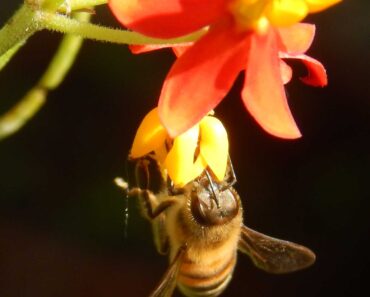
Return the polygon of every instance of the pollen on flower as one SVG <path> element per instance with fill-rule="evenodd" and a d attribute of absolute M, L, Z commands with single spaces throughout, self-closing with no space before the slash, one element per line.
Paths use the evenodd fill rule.
<path fill-rule="evenodd" d="M 240 28 L 246 30 L 253 29 L 256 25 L 258 21 L 263 15 L 265 7 L 268 1 L 264 0 L 263 1 L 259 0 L 235 0 L 231 2 L 229 8 L 236 22 Z"/>
<path fill-rule="evenodd" d="M 148 155 L 157 160 L 161 168 L 163 174 L 169 176 L 176 186 L 183 186 L 199 176 L 208 167 L 213 173 L 216 179 L 221 180 L 225 177 L 228 155 L 228 142 L 227 133 L 221 121 L 214 117 L 209 115 L 205 116 L 199 123 L 173 139 L 168 134 L 160 122 L 157 107 L 146 115 L 139 127 L 134 140 L 130 155 L 132 159 L 140 158 Z"/>
<path fill-rule="evenodd" d="M 266 17 L 262 17 L 256 22 L 255 29 L 259 34 L 265 34 L 267 31 L 269 26 L 269 22 L 267 18 Z"/>
<path fill-rule="evenodd" d="M 343 0 L 306 0 L 309 10 L 310 13 L 314 13 L 322 11 L 342 1 Z"/>
<path fill-rule="evenodd" d="M 253 29 L 257 29 L 258 32 L 262 32 L 260 21 L 262 18 L 264 21 L 268 20 L 273 26 L 280 27 L 289 26 L 301 21 L 310 13 L 318 12 L 324 10 L 333 5 L 342 1 L 340 0 L 233 0 L 230 5 L 230 10 L 233 15 L 235 20 L 239 26 L 245 30 Z"/>
<path fill-rule="evenodd" d="M 299 22 L 305 18 L 308 13 L 308 7 L 305 0 L 278 0 L 280 1 L 273 0 L 275 1 L 270 1 L 266 7 L 265 12 L 266 17 L 269 19 L 270 23 L 274 26 L 280 27 L 289 26 Z"/>

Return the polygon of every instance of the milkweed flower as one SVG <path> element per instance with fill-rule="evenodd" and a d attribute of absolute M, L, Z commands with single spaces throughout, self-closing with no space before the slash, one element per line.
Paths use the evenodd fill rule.
<path fill-rule="evenodd" d="M 227 165 L 228 153 L 228 142 L 227 133 L 223 125 L 220 120 L 213 116 L 207 115 L 198 123 L 183 133 L 173 138 L 167 132 L 165 128 L 161 123 L 159 117 L 158 110 L 156 107 L 145 116 L 138 129 L 135 137 L 130 154 L 130 158 L 134 159 L 143 157 L 149 154 L 158 161 L 162 172 L 170 177 L 175 186 L 183 186 L 197 177 L 208 167 L 213 173 L 216 179 L 220 181 L 224 179 Z"/>
<path fill-rule="evenodd" d="M 109 0 L 109 5 L 113 13 L 124 26 L 151 37 L 166 38 L 178 37 L 208 26 L 208 32 L 182 53 L 175 62 L 164 81 L 158 105 L 159 118 L 171 137 L 179 135 L 197 123 L 225 97 L 239 73 L 245 69 L 245 80 L 241 95 L 244 105 L 255 119 L 267 132 L 278 137 L 294 139 L 302 136 L 290 111 L 283 86 L 291 79 L 291 68 L 281 59 L 300 59 L 308 69 L 308 75 L 301 79 L 304 83 L 315 86 L 323 86 L 327 84 L 326 72 L 322 64 L 316 60 L 305 55 L 315 34 L 315 29 L 313 25 L 299 23 L 308 13 L 321 11 L 341 0 L 159 0 Z"/>

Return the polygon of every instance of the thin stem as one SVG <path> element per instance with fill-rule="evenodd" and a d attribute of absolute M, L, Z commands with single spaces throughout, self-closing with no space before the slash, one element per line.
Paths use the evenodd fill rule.
<path fill-rule="evenodd" d="M 37 85 L 28 92 L 16 105 L 3 115 L 0 118 L 0 141 L 16 132 L 26 124 L 28 120 L 32 118 L 43 105 L 46 101 L 46 97 L 49 90 L 52 90 L 58 86 L 63 80 L 68 71 L 71 67 L 82 44 L 83 38 L 79 36 L 67 34 L 63 39 L 57 51 L 43 76 L 42 76 Z M 77 19 L 83 21 L 88 21 L 91 15 L 84 13 L 80 13 L 75 15 Z"/>
<path fill-rule="evenodd" d="M 179 38 L 165 39 L 151 38 L 135 32 L 128 31 L 99 26 L 94 24 L 81 22 L 64 16 L 43 11 L 39 13 L 39 22 L 41 27 L 51 30 L 63 33 L 75 34 L 90 39 L 121 44 L 135 44 L 139 45 L 146 44 L 176 44 L 195 41 L 207 31 L 201 30 L 196 32 Z"/>
<path fill-rule="evenodd" d="M 73 10 L 75 10 L 97 6 L 104 4 L 105 4 L 109 1 L 107 0 L 70 0 L 70 6 L 73 12 Z"/>
<path fill-rule="evenodd" d="M 175 44 L 189 42 L 196 40 L 206 32 L 206 28 L 192 34 L 178 38 L 165 40 L 147 37 L 138 33 L 93 25 L 88 22 L 89 14 L 79 14 L 77 19 L 70 18 L 66 16 L 55 13 L 55 9 L 60 9 L 67 2 L 67 8 L 75 9 L 86 8 L 85 5 L 104 4 L 107 0 L 26 0 L 26 4 L 22 6 L 0 31 L 0 65 L 3 67 L 25 41 L 35 32 L 44 29 L 52 30 L 67 34 L 64 38 L 58 50 L 45 73 L 42 77 L 37 85 L 33 88 L 11 109 L 6 113 L 0 117 L 0 140 L 18 131 L 44 104 L 49 90 L 56 88 L 63 80 L 66 74 L 75 60 L 76 55 L 80 48 L 83 38 L 86 38 L 122 44 Z M 49 6 L 54 10 L 46 11 Z"/>
<path fill-rule="evenodd" d="M 83 37 L 70 34 L 66 34 L 63 39 L 61 43 L 48 68 L 40 80 L 39 85 L 50 90 L 55 89 L 63 80 L 65 76 L 73 64 L 80 49 L 83 41 Z M 86 13 L 76 13 L 76 19 L 80 21 L 89 22 L 91 15 Z"/>
<path fill-rule="evenodd" d="M 28 92 L 25 97 L 24 97 L 14 106 L 10 110 L 0 117 L 0 140 L 1 140 L 11 135 L 20 129 L 44 104 L 46 97 L 46 90 L 38 87 L 35 87 Z"/>
<path fill-rule="evenodd" d="M 6 52 L 1 56 L 0 57 L 0 71 L 2 70 L 11 59 L 16 52 L 26 43 L 23 40 L 19 42 L 14 46 Z"/>

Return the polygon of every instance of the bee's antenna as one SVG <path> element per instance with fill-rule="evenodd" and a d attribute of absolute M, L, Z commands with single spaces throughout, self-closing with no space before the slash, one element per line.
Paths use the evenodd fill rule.
<path fill-rule="evenodd" d="M 233 165 L 231 161 L 231 159 L 229 155 L 228 158 L 227 162 L 228 166 L 228 170 L 227 175 L 226 182 L 224 182 L 220 189 L 220 191 L 223 191 L 232 187 L 236 184 L 237 180 Z"/>
<path fill-rule="evenodd" d="M 114 182 L 117 186 L 123 190 L 125 194 L 124 203 L 124 237 L 126 240 L 127 236 L 128 223 L 129 211 L 129 207 L 128 202 L 129 204 L 128 194 L 128 190 L 129 186 L 127 182 L 122 178 L 120 177 L 116 177 L 114 180 Z"/>
<path fill-rule="evenodd" d="M 228 163 L 230 167 L 230 171 L 231 179 L 229 185 L 230 187 L 235 185 L 236 181 L 237 183 L 237 178 L 235 173 L 233 164 L 232 164 L 230 156 L 228 156 Z"/>
<path fill-rule="evenodd" d="M 210 188 L 212 192 L 213 196 L 213 200 L 214 200 L 217 206 L 217 208 L 220 208 L 219 203 L 218 197 L 215 190 L 213 181 L 208 171 L 209 170 L 205 170 L 205 174 L 206 174 L 208 181 L 209 179 Z"/>

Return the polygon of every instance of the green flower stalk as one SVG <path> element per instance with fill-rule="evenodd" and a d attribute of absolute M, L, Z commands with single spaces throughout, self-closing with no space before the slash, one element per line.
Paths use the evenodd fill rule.
<path fill-rule="evenodd" d="M 80 49 L 83 41 L 83 38 L 77 35 L 67 34 L 63 39 L 57 51 L 44 74 L 36 85 L 14 106 L 10 110 L 0 117 L 0 140 L 1 140 L 11 135 L 20 129 L 45 103 L 48 92 L 59 86 L 73 64 Z M 87 22 L 90 18 L 90 15 L 85 13 L 77 13 L 75 17 L 78 20 Z"/>
<path fill-rule="evenodd" d="M 7 137 L 19 130 L 44 104 L 49 91 L 54 89 L 61 83 L 74 61 L 84 38 L 120 44 L 175 44 L 194 41 L 205 33 L 204 29 L 182 37 L 171 39 L 165 39 L 151 38 L 138 33 L 119 29 L 115 29 L 97 25 L 89 22 L 94 6 L 106 4 L 108 0 L 25 0 L 25 2 L 16 12 L 0 31 L 0 69 L 1 71 L 21 47 L 25 44 L 29 37 L 37 32 L 45 29 L 66 34 L 58 50 L 45 73 L 36 86 L 29 91 L 13 108 L 0 117 L 0 140 Z M 70 12 L 84 12 L 89 12 L 72 14 L 76 17 L 70 17 Z"/>

